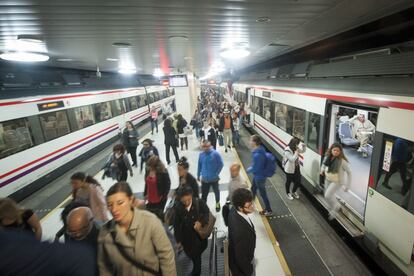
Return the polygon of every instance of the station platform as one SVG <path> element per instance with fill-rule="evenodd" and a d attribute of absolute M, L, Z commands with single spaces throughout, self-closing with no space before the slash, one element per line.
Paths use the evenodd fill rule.
<path fill-rule="evenodd" d="M 52 241 L 62 225 L 60 218 L 61 211 L 65 205 L 70 199 L 70 175 L 76 171 L 83 171 L 90 172 L 97 171 L 94 176 L 101 184 L 105 193 L 114 182 L 110 179 L 101 179 L 103 172 L 99 169 L 111 152 L 111 146 L 104 150 L 65 174 L 51 184 L 52 187 L 66 185 L 65 187 L 44 189 L 39 195 L 36 200 L 32 198 L 20 203 L 26 207 L 33 208 L 41 218 L 41 222 L 43 229 L 43 239 Z M 283 258 L 281 260 L 275 250 L 276 243 L 273 233 L 267 223 L 267 219 L 262 217 L 256 211 L 251 217 L 256 229 L 257 241 L 257 245 L 255 253 L 256 263 L 256 275 L 289 275 L 290 273 Z M 234 162 L 240 162 L 237 151 L 233 149 L 226 154 L 223 147 L 218 147 L 218 151 L 221 153 L 224 163 L 224 167 L 220 176 L 220 202 L 223 207 L 228 193 L 228 182 L 230 178 L 229 166 Z M 194 134 L 189 140 L 189 150 L 179 151 L 179 156 L 186 156 L 190 162 L 190 173 L 196 176 L 198 156 L 200 152 L 200 146 L 198 141 Z M 161 158 L 166 165 L 165 157 L 164 136 L 161 123 L 159 126 L 159 132 L 152 135 L 147 123 L 139 128 L 139 133 L 148 133 L 140 138 L 142 140 L 148 138 L 152 139 L 159 152 Z M 214 195 L 211 190 L 208 199 L 208 205 L 217 219 L 216 224 L 218 231 L 218 240 L 222 241 L 225 237 L 227 233 L 227 229 L 224 224 L 221 212 L 215 213 L 215 202 Z M 139 172 L 139 165 L 138 168 L 133 168 L 134 173 L 134 177 L 128 177 L 127 181 L 131 186 L 137 198 L 143 198 L 144 184 L 144 175 Z M 177 268 L 180 275 L 187 275 L 191 270 L 191 261 L 182 253 L 177 258 Z M 171 189 L 177 188 L 179 182 L 178 178 L 177 165 L 173 162 L 167 167 L 171 180 Z M 202 275 L 208 275 L 208 268 L 209 248 L 203 253 L 203 260 Z M 223 256 L 219 247 L 218 266 L 218 275 L 224 275 L 224 265 Z M 63 201 L 52 208 L 51 204 L 56 202 L 56 197 L 58 197 Z M 55 196 L 51 195 L 54 189 L 57 193 Z M 54 199 L 44 201 L 48 196 Z M 140 146 L 137 151 L 139 152 Z"/>
<path fill-rule="evenodd" d="M 355 254 L 335 232 L 324 217 L 316 210 L 305 196 L 300 193 L 300 199 L 291 201 L 286 198 L 284 190 L 285 175 L 279 167 L 276 174 L 266 182 L 266 187 L 273 211 L 273 217 L 261 217 L 257 212 L 253 213 L 251 218 L 255 226 L 257 237 L 257 247 L 255 252 L 256 264 L 256 275 L 372 275 Z M 54 241 L 55 235 L 62 226 L 60 215 L 63 208 L 69 201 L 71 197 L 70 175 L 77 171 L 84 171 L 92 175 L 99 181 L 106 192 L 114 182 L 107 178 L 102 180 L 102 166 L 112 150 L 112 145 L 92 157 L 87 161 L 80 164 L 25 200 L 19 203 L 24 207 L 34 209 L 40 218 L 43 229 L 43 240 Z M 220 176 L 220 189 L 221 205 L 224 205 L 228 193 L 229 167 L 234 162 L 239 162 L 242 166 L 242 175 L 251 182 L 251 176 L 247 176 L 245 169 L 251 163 L 251 152 L 248 145 L 250 134 L 247 130 L 241 129 L 240 145 L 228 152 L 224 153 L 224 147 L 217 147 L 224 160 L 224 167 Z M 139 127 L 139 134 L 147 133 L 140 140 L 148 138 L 152 139 L 160 154 L 161 159 L 166 163 L 165 158 L 164 136 L 162 130 L 163 123 L 160 123 L 158 133 L 151 134 L 149 124 L 145 123 Z M 200 151 L 200 145 L 194 134 L 189 140 L 189 150 L 179 151 L 179 156 L 186 156 L 190 162 L 190 172 L 196 176 L 198 155 Z M 127 179 L 130 184 L 137 198 L 143 198 L 144 184 L 144 176 L 139 171 L 139 167 L 134 169 L 134 176 Z M 221 241 L 225 238 L 227 231 L 222 218 L 221 212 L 216 213 L 214 196 L 211 190 L 208 199 L 208 205 L 217 218 L 218 240 Z M 180 275 L 186 275 L 191 269 L 191 262 L 183 253 L 177 257 L 177 268 Z M 172 162 L 168 169 L 172 184 L 171 189 L 175 189 L 178 185 L 177 165 Z M 224 275 L 224 255 L 218 250 L 218 275 Z M 203 253 L 203 274 L 208 272 L 209 248 Z M 261 200 L 259 196 L 256 200 L 256 209 L 261 210 Z"/>

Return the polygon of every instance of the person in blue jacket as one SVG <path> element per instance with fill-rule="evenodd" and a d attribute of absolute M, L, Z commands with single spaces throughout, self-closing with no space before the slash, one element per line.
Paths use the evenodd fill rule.
<path fill-rule="evenodd" d="M 250 140 L 250 144 L 252 148 L 252 162 L 251 166 L 246 171 L 253 174 L 253 180 L 252 189 L 253 197 L 255 198 L 257 193 L 257 189 L 259 189 L 262 198 L 265 205 L 265 209 L 259 213 L 262 215 L 268 216 L 272 216 L 272 211 L 265 187 L 266 179 L 265 173 L 266 155 L 266 151 L 262 145 L 262 141 L 258 135 L 252 135 Z"/>
<path fill-rule="evenodd" d="M 224 165 L 223 160 L 221 156 L 217 151 L 213 149 L 209 140 L 204 140 L 202 143 L 203 152 L 200 153 L 198 162 L 198 166 L 197 179 L 201 182 L 202 198 L 206 203 L 210 187 L 212 187 L 215 195 L 216 203 L 216 212 L 219 212 L 221 207 L 220 204 L 220 193 L 218 185 L 219 179 L 220 181 L 219 175 Z"/>

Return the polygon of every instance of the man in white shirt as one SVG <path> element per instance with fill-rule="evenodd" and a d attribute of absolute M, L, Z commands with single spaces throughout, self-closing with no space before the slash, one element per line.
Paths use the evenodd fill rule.
<path fill-rule="evenodd" d="M 360 142 L 360 145 L 357 152 L 361 152 L 365 153 L 365 149 L 368 143 L 370 136 L 374 133 L 375 129 L 375 125 L 369 120 L 365 119 L 365 114 L 361 113 L 357 115 L 359 116 L 355 116 L 348 121 L 353 124 L 353 134 L 356 139 Z"/>

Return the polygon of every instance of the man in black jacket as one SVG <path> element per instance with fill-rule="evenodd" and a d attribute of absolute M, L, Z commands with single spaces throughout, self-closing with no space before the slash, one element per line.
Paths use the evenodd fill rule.
<path fill-rule="evenodd" d="M 253 195 L 248 189 L 240 188 L 235 190 L 232 197 L 232 201 L 233 207 L 230 212 L 228 225 L 229 237 L 229 264 L 231 272 L 233 276 L 253 276 L 255 271 L 253 262 L 254 260 L 254 253 L 256 245 L 256 235 L 254 226 L 248 215 L 253 212 Z"/>

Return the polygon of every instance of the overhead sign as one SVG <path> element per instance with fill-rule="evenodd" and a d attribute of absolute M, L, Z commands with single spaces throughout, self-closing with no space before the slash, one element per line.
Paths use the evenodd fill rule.
<path fill-rule="evenodd" d="M 172 75 L 174 76 L 169 76 L 169 86 L 172 87 L 184 87 L 188 86 L 187 77 L 186 75 Z"/>
<path fill-rule="evenodd" d="M 64 102 L 62 101 L 55 101 L 57 102 L 52 102 L 37 104 L 39 112 L 40 111 L 44 111 L 54 109 L 60 108 L 64 107 Z"/>

